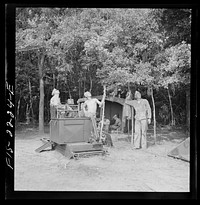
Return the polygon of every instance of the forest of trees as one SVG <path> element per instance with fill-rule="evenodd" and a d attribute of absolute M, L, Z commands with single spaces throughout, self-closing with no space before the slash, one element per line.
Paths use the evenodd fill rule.
<path fill-rule="evenodd" d="M 109 92 L 114 92 L 121 91 L 121 97 L 125 97 L 127 90 L 131 89 L 133 93 L 136 89 L 142 93 L 142 97 L 148 99 L 152 108 L 155 113 L 155 119 L 158 124 L 175 126 L 186 125 L 189 127 L 190 111 L 190 84 L 191 62 L 191 9 L 152 9 L 110 8 L 16 8 L 16 43 L 15 94 L 16 122 L 39 123 L 39 131 L 44 132 L 44 122 L 49 122 L 50 118 L 50 110 L 49 103 L 53 87 L 60 90 L 61 102 L 65 103 L 68 98 L 73 98 L 75 102 L 80 98 L 82 98 L 85 91 L 91 91 L 92 95 L 101 95 L 103 92 L 103 85 L 107 86 Z"/>

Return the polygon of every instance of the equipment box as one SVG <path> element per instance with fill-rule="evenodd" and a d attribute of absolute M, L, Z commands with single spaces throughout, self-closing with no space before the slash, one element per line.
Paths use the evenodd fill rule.
<path fill-rule="evenodd" d="M 81 142 L 88 142 L 90 137 L 91 137 L 92 125 L 90 118 L 57 118 L 55 119 L 51 119 L 50 124 L 50 140 L 57 143 L 58 144 L 63 144 Z"/>

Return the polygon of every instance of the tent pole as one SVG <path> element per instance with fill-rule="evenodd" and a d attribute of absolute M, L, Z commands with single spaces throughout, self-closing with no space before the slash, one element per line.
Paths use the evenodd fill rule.
<path fill-rule="evenodd" d="M 128 138 L 129 136 L 129 128 L 130 130 L 129 122 L 129 118 L 127 118 L 128 124 Z"/>
<path fill-rule="evenodd" d="M 132 129 L 131 142 L 131 146 L 133 146 L 134 130 L 133 129 L 134 121 L 133 123 L 134 119 L 134 111 L 132 105 L 131 107 L 131 115 Z"/>

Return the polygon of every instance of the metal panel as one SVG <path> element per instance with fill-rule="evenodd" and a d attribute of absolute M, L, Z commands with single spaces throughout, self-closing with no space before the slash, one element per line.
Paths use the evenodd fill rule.
<path fill-rule="evenodd" d="M 60 143 L 64 143 L 76 142 L 80 142 L 84 141 L 83 134 L 84 120 L 66 119 L 64 120 L 60 120 L 59 123 L 59 133 Z"/>
<path fill-rule="evenodd" d="M 52 119 L 50 125 L 51 125 L 50 130 L 51 140 L 59 144 L 73 143 L 80 142 L 87 142 L 90 137 L 91 133 L 91 120 L 88 118 L 63 118 L 59 119 Z"/>
<path fill-rule="evenodd" d="M 50 139 L 55 142 L 57 142 L 57 137 L 59 134 L 58 125 L 59 121 L 57 120 L 51 120 L 50 123 Z"/>

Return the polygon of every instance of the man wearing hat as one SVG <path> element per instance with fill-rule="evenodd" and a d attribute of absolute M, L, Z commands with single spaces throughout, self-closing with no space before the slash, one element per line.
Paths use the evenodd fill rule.
<path fill-rule="evenodd" d="M 59 95 L 60 93 L 60 91 L 54 88 L 52 92 L 53 97 L 51 98 L 50 103 L 51 106 L 57 106 L 61 104 Z"/>
<path fill-rule="evenodd" d="M 61 105 L 59 94 L 60 94 L 59 90 L 58 90 L 54 88 L 52 92 L 53 97 L 50 99 L 50 105 L 51 119 L 56 117 L 56 107 L 60 105 Z"/>
<path fill-rule="evenodd" d="M 100 108 L 102 106 L 104 101 L 105 101 L 105 95 L 103 95 L 103 97 L 101 103 L 98 99 L 94 98 L 91 97 L 91 93 L 87 91 L 87 92 L 84 93 L 84 95 L 86 98 L 86 100 L 83 105 L 83 110 L 84 112 L 86 117 L 93 117 L 94 119 L 96 118 L 96 116 L 97 104 L 98 104 Z M 113 146 L 112 139 L 110 135 L 106 132 L 104 133 L 105 135 L 105 140 L 107 144 L 110 144 L 110 146 Z M 104 123 L 102 124 L 106 125 L 107 124 L 109 120 L 108 121 L 104 119 Z M 96 120 L 95 120 L 95 124 L 96 124 Z M 100 122 L 99 126 L 101 124 Z M 96 126 L 97 128 L 97 125 Z M 99 128 L 100 130 L 100 127 Z"/>
<path fill-rule="evenodd" d="M 100 108 L 102 105 L 102 104 L 98 99 L 94 98 L 91 97 L 91 93 L 87 91 L 87 92 L 84 93 L 84 95 L 86 98 L 86 100 L 83 105 L 83 110 L 86 117 L 91 117 L 92 115 L 95 119 L 96 117 L 97 104 L 98 104 Z"/>
<path fill-rule="evenodd" d="M 134 144 L 134 148 L 136 149 L 143 148 L 147 148 L 147 141 L 146 136 L 148 125 L 149 124 L 151 123 L 151 108 L 148 101 L 146 99 L 142 99 L 141 97 L 141 93 L 137 91 L 135 93 L 135 99 L 137 100 L 126 101 L 125 103 L 129 105 L 134 107 L 136 113 L 135 118 L 135 129 Z"/>

